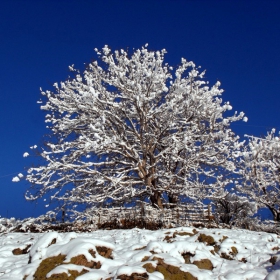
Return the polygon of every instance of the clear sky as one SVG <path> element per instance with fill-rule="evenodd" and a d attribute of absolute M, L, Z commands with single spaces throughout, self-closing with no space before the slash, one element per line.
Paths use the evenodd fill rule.
<path fill-rule="evenodd" d="M 193 61 L 207 71 L 206 77 L 212 84 L 219 79 L 224 90 L 223 100 L 231 103 L 233 110 L 244 111 L 250 120 L 246 123 L 242 122 L 231 127 L 240 137 L 245 134 L 264 135 L 273 127 L 279 131 L 280 79 L 280 0 L 274 0 L 180 0 L 101 0 L 1 0 L 0 11 L 0 150 L 0 216 L 21 218 L 40 215 L 46 211 L 42 202 L 32 203 L 24 201 L 24 193 L 29 186 L 27 182 L 12 183 L 13 176 L 20 172 L 24 172 L 25 168 L 38 161 L 37 157 L 23 158 L 23 153 L 29 150 L 29 146 L 42 143 L 42 136 L 48 132 L 45 127 L 44 114 L 36 102 L 40 99 L 39 88 L 52 90 L 52 84 L 66 79 L 69 75 L 68 66 L 73 64 L 83 70 L 84 64 L 93 60 L 95 47 L 100 48 L 107 44 L 113 49 L 128 48 L 139 48 L 147 42 L 152 50 L 167 49 L 166 62 L 176 67 L 182 57 Z"/>

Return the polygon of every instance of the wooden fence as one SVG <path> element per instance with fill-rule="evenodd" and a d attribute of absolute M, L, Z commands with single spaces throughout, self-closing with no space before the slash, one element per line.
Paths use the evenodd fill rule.
<path fill-rule="evenodd" d="M 196 204 L 181 205 L 171 208 L 160 209 L 156 209 L 144 203 L 140 203 L 135 207 L 128 207 L 100 208 L 95 210 L 93 214 L 95 222 L 96 222 L 100 225 L 116 221 L 122 222 L 123 221 L 144 221 L 147 223 L 156 223 L 164 227 L 171 226 L 187 226 L 197 224 L 201 224 L 205 225 L 213 220 L 213 216 L 212 214 L 210 205 Z"/>

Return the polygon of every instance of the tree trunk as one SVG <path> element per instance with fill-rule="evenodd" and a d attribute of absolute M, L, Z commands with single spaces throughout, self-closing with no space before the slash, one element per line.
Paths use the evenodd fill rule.
<path fill-rule="evenodd" d="M 276 221 L 279 222 L 280 222 L 280 212 L 277 212 L 276 217 Z"/>
<path fill-rule="evenodd" d="M 161 209 L 163 209 L 161 194 L 157 191 L 153 191 L 153 193 L 150 197 L 151 202 L 153 207 Z"/>
<path fill-rule="evenodd" d="M 153 151 L 150 151 L 149 155 L 150 157 L 150 165 L 153 166 L 149 172 L 148 178 L 145 180 L 147 181 L 149 186 L 151 186 L 152 192 L 150 199 L 153 207 L 161 209 L 163 209 L 162 199 L 161 194 L 162 193 L 157 190 L 156 180 L 154 174 L 156 173 L 156 169 L 154 165 L 155 163 L 154 154 L 153 156 Z"/>
<path fill-rule="evenodd" d="M 272 214 L 273 212 L 274 221 L 279 222 L 280 222 L 280 212 L 275 209 L 273 209 Z"/>
<path fill-rule="evenodd" d="M 280 210 L 278 210 L 268 205 L 266 205 L 267 207 L 271 212 L 273 216 L 273 220 L 277 222 L 280 222 Z"/>
<path fill-rule="evenodd" d="M 171 203 L 170 208 L 175 208 L 178 201 L 178 197 L 176 196 L 173 195 L 175 194 L 168 194 L 168 202 Z"/>

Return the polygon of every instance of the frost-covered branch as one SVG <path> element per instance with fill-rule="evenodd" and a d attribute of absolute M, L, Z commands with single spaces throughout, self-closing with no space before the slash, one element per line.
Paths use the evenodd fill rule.
<path fill-rule="evenodd" d="M 204 72 L 200 72 L 194 63 L 182 59 L 181 63 L 175 70 L 163 61 L 166 51 L 150 51 L 145 47 L 135 50 L 131 56 L 123 50 L 113 52 L 106 46 L 100 51 L 96 50 L 99 55 L 98 59 L 90 64 L 81 75 L 78 71 L 75 77 L 54 85 L 54 91 L 41 91 L 46 103 L 40 107 L 46 112 L 46 120 L 52 136 L 44 149 L 38 149 L 46 164 L 29 169 L 26 179 L 34 186 L 27 194 L 27 199 L 36 199 L 51 191 L 56 193 L 51 197 L 70 203 L 84 203 L 88 206 L 92 207 L 111 202 L 122 204 L 139 200 L 149 200 L 154 207 L 162 208 L 165 200 L 173 204 L 193 194 L 195 188 L 197 196 L 201 187 L 220 188 L 218 177 L 222 174 L 236 173 L 235 161 L 243 144 L 230 128 L 231 123 L 242 119 L 247 120 L 243 113 L 228 116 L 227 111 L 233 109 L 228 102 L 223 103 L 221 98 L 222 92 L 219 81 L 210 88 L 204 78 Z"/>
<path fill-rule="evenodd" d="M 275 136 L 275 129 L 268 133 L 266 137 L 260 138 L 261 137 L 248 136 L 249 140 L 248 145 L 245 147 L 241 163 L 242 168 L 242 172 L 244 179 L 244 183 L 241 191 L 246 193 L 255 201 L 259 204 L 259 207 L 267 207 L 271 212 L 275 221 L 280 221 L 280 141 L 279 137 Z"/>

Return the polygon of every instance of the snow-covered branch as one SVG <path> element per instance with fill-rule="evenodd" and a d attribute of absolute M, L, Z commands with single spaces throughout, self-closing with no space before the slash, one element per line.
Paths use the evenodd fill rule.
<path fill-rule="evenodd" d="M 140 199 L 149 200 L 154 207 L 162 208 L 164 200 L 170 203 L 175 203 L 186 197 L 193 195 L 194 188 L 198 196 L 200 187 L 208 185 L 212 188 L 220 187 L 217 177 L 221 174 L 230 174 L 236 172 L 235 161 L 242 145 L 230 128 L 231 123 L 240 120 L 247 120 L 243 112 L 225 117 L 224 114 L 232 108 L 228 101 L 223 103 L 221 98 L 222 92 L 219 81 L 210 88 L 204 78 L 204 72 L 200 72 L 194 63 L 182 59 L 181 63 L 175 70 L 163 61 L 166 50 L 150 51 L 145 47 L 135 50 L 131 56 L 123 50 L 113 52 L 106 46 L 99 52 L 99 59 L 89 64 L 85 71 L 81 74 L 77 72 L 74 78 L 54 85 L 54 91 L 41 91 L 46 103 L 40 107 L 46 111 L 46 120 L 52 136 L 43 150 L 41 147 L 40 153 L 46 164 L 41 166 L 29 169 L 26 179 L 35 187 L 26 195 L 30 199 L 36 199 L 53 190 L 59 191 L 52 197 L 71 203 L 86 203 L 90 208 L 111 201 L 122 204 Z"/>

